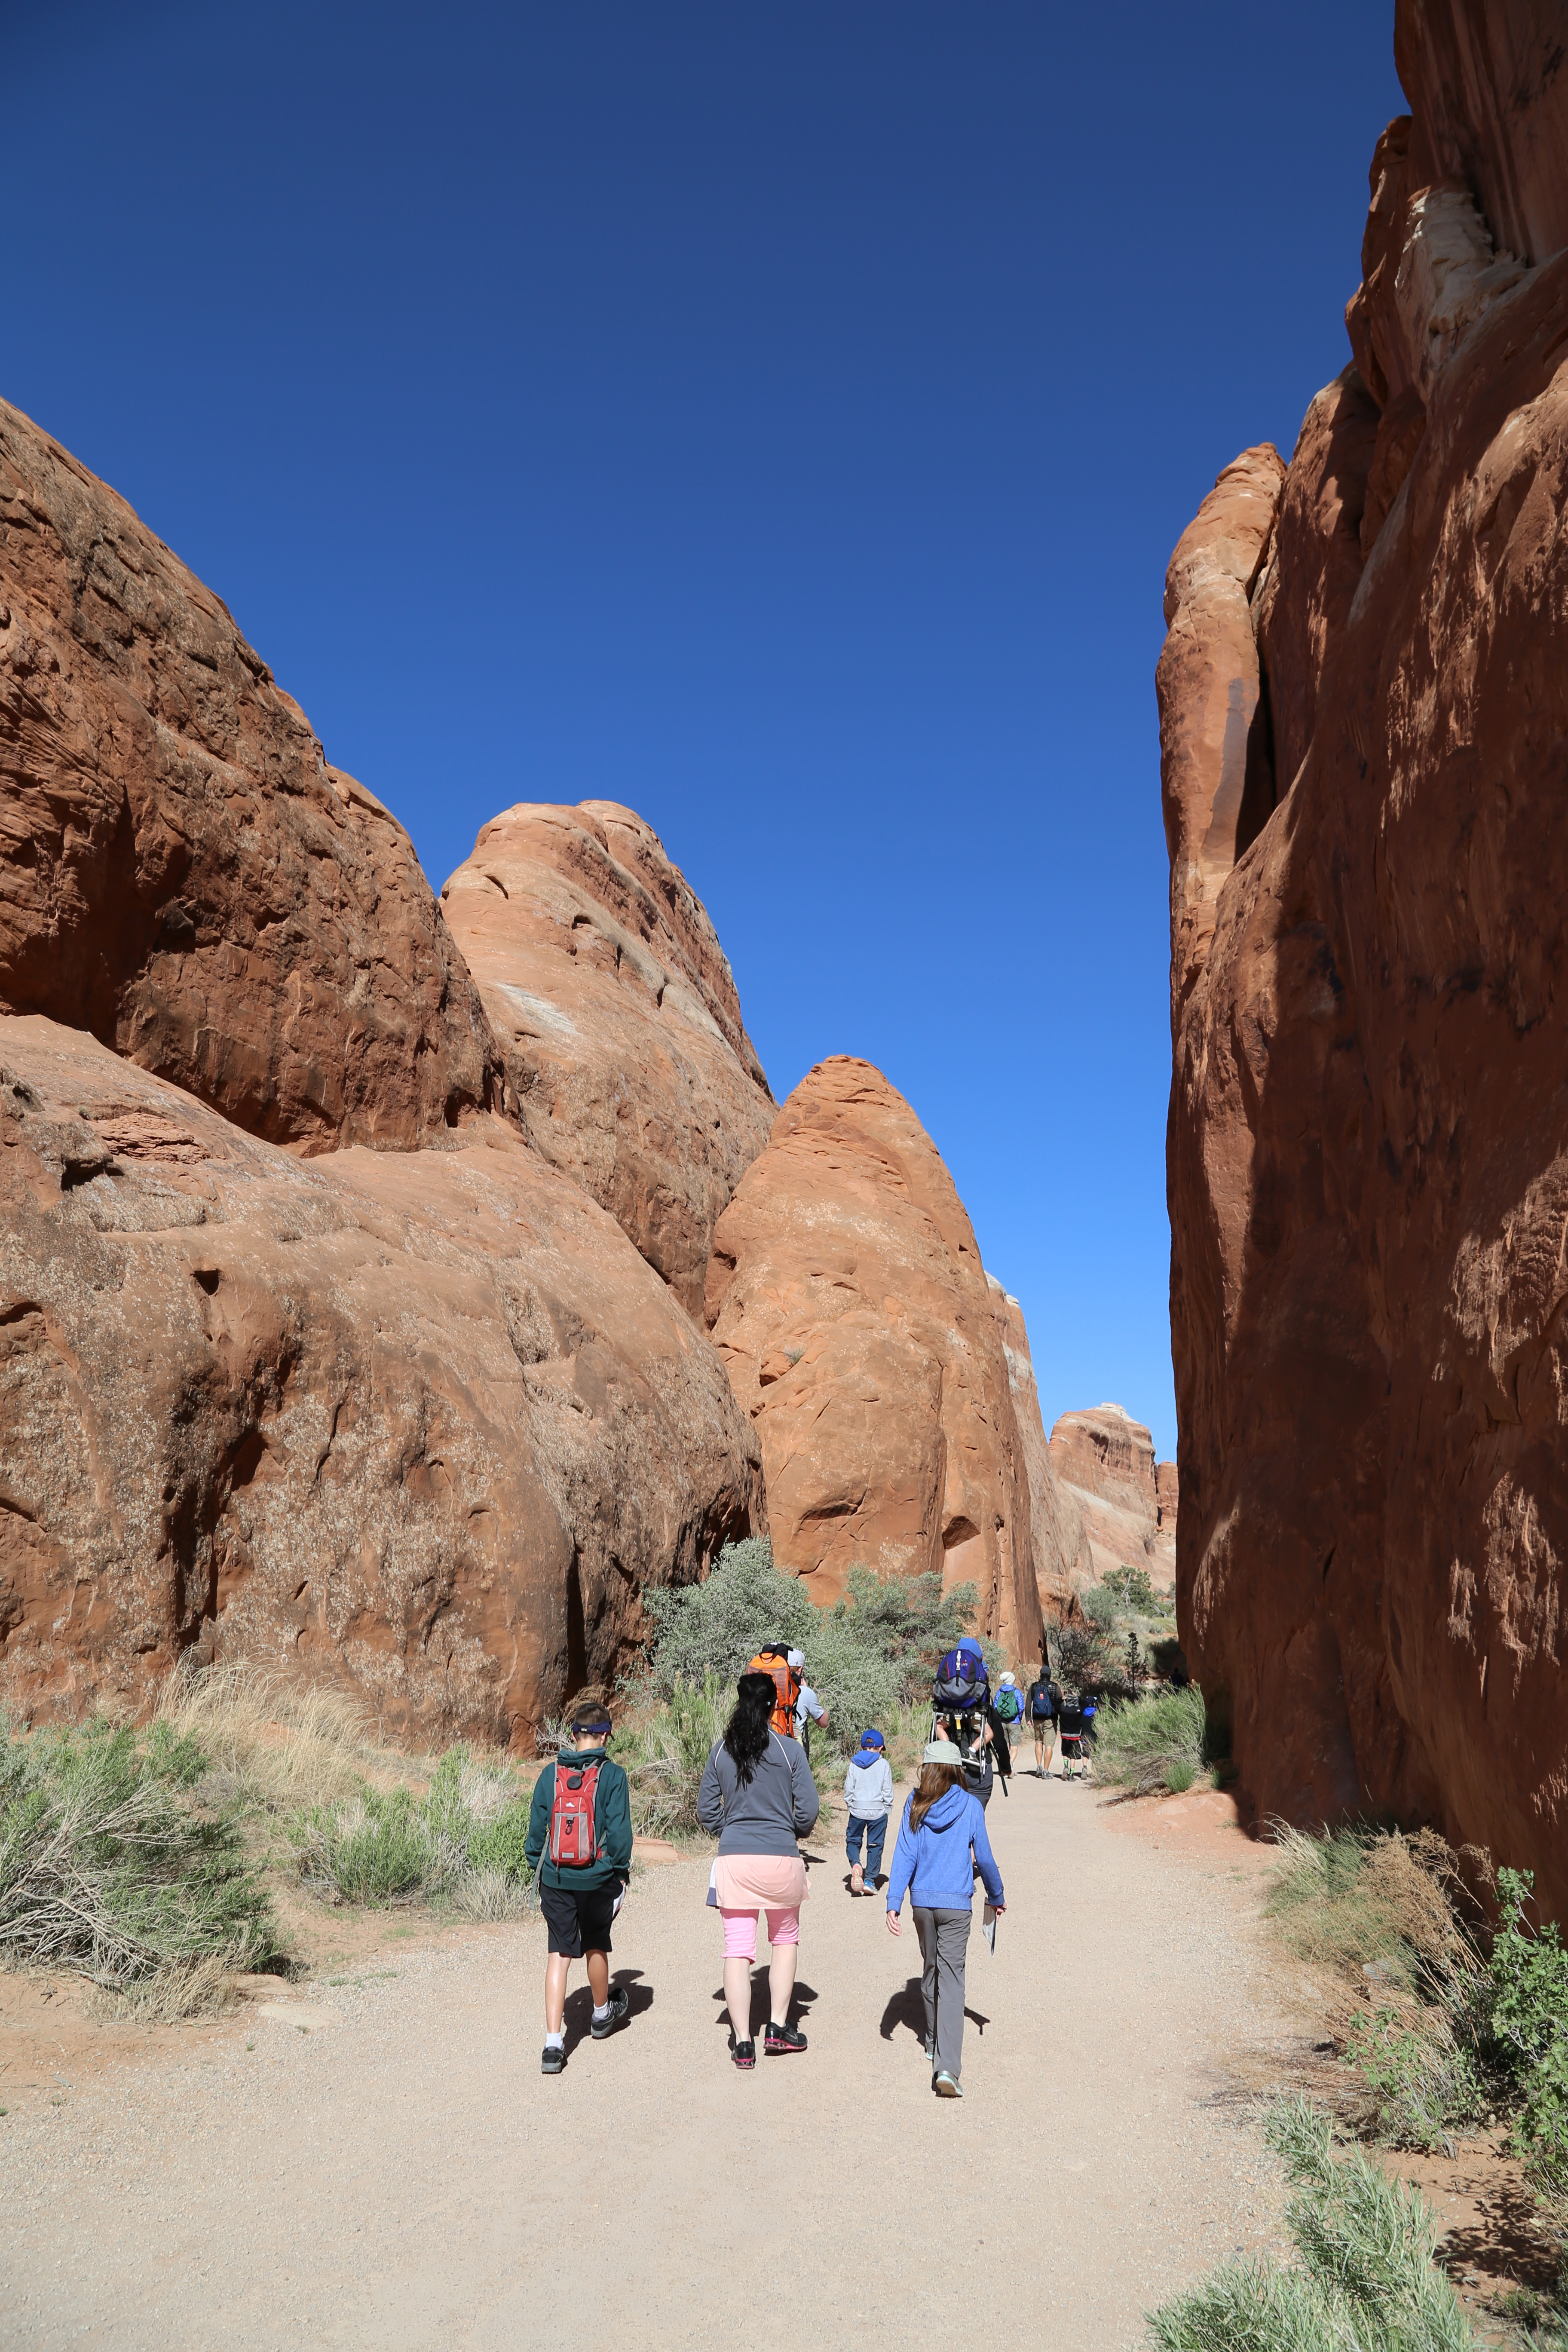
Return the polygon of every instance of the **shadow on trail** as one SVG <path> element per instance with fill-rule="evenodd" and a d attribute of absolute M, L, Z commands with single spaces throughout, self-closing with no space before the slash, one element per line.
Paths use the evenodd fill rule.
<path fill-rule="evenodd" d="M 590 2033 L 594 2003 L 591 1990 L 584 1985 L 567 1995 L 563 2011 L 564 2050 L 568 2056 Z M 655 1997 L 652 1988 L 638 1981 L 644 1973 L 638 1969 L 611 1969 L 611 1990 L 624 1985 L 628 1994 L 628 2024 L 651 2009 Z"/>
<path fill-rule="evenodd" d="M 752 2039 L 757 2039 L 768 2024 L 770 2005 L 767 1965 L 759 1961 L 752 1969 L 750 2032 Z M 816 1988 L 797 1977 L 793 1991 L 786 2018 L 783 2022 L 797 2025 L 809 2015 L 811 2007 L 818 1997 Z M 711 1996 L 719 2011 L 714 2022 L 727 2031 L 731 2027 L 721 1985 Z"/>
<path fill-rule="evenodd" d="M 890 2042 L 900 2024 L 906 2027 L 923 2046 L 925 2038 L 925 2015 L 921 1977 L 914 1977 L 908 1980 L 902 1989 L 890 1995 L 880 2022 L 880 2034 L 883 2041 Z M 965 2005 L 964 2016 L 983 2034 L 991 2019 Z"/>

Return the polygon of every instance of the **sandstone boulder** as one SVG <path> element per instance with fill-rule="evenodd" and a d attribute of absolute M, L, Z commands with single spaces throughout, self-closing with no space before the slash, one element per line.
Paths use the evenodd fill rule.
<path fill-rule="evenodd" d="M 694 1317 L 700 1316 L 713 1227 L 741 1177 L 766 1142 L 776 1108 L 744 1026 L 732 975 L 707 913 L 649 827 L 630 810 L 596 801 L 575 808 L 522 803 L 485 825 L 470 859 L 444 884 L 441 901 L 505 1050 L 510 1084 L 529 1132 L 542 1151 L 613 1215 Z"/>
<path fill-rule="evenodd" d="M 1098 1581 L 1113 1569 L 1144 1568 L 1157 1588 L 1168 1591 L 1175 1579 L 1173 1496 L 1166 1518 L 1162 1510 L 1161 1471 L 1169 1492 L 1173 1465 L 1156 1465 L 1152 1433 L 1117 1404 L 1110 1403 L 1061 1415 L 1053 1426 L 1049 1441 L 1050 1464 L 1060 1491 L 1075 1508 L 1085 1532 L 1085 1553 L 1077 1585 Z"/>
<path fill-rule="evenodd" d="M 395 1156 L 354 1147 L 307 1160 L 268 1146 L 77 1032 L 33 1017 L 0 1019 L 0 1694 L 26 1714 L 142 1703 L 178 1656 L 255 1658 L 358 1690 L 390 1727 L 430 1741 L 472 1734 L 529 1748 L 534 1727 L 584 1683 L 612 1684 L 644 1630 L 639 1595 L 650 1584 L 698 1575 L 724 1539 L 761 1521 L 757 1443 L 711 1349 L 611 1219 L 497 1118 L 476 1118 L 437 1148 Z"/>
<path fill-rule="evenodd" d="M 1292 787 L 1217 890 L 1212 941 L 1196 972 L 1181 938 L 1169 1163 L 1180 1475 L 1178 1603 L 1184 1647 L 1210 1701 L 1231 1717 L 1237 1759 L 1260 1809 L 1304 1822 L 1385 1810 L 1534 1869 L 1549 1908 L 1568 1906 L 1568 1710 L 1563 1703 L 1562 1630 L 1568 1541 L 1568 1393 L 1562 1239 L 1568 1211 L 1563 809 L 1568 803 L 1568 251 L 1523 265 L 1568 230 L 1527 129 L 1561 102 L 1555 81 L 1502 80 L 1499 57 L 1540 58 L 1560 12 L 1527 4 L 1484 13 L 1500 43 L 1484 75 L 1479 6 L 1402 5 L 1400 67 L 1413 106 L 1403 223 L 1390 231 L 1423 419 L 1339 630 L 1312 680 L 1312 738 Z M 1461 153 L 1495 215 L 1473 236 L 1460 207 L 1416 202 Z M 1306 530 L 1279 593 L 1309 599 L 1331 553 Z M 1219 785 L 1211 774 L 1173 780 L 1197 802 Z"/>
<path fill-rule="evenodd" d="M 747 1171 L 717 1225 L 707 1287 L 706 1318 L 741 1405 L 752 1415 L 762 1450 L 774 1557 L 826 1602 L 839 1597 L 854 1563 L 888 1575 L 940 1570 L 947 1586 L 972 1580 L 981 1593 L 981 1625 L 1024 1660 L 1039 1655 L 1041 1620 L 1033 1538 L 1035 1507 L 1000 1325 L 970 1223 L 938 1151 L 908 1104 L 871 1065 L 835 1056 L 811 1070 L 779 1112 L 767 1147 Z"/>
<path fill-rule="evenodd" d="M 111 491 L 13 407 L 0 405 L 0 1010 L 38 1013 L 83 1030 L 268 1139 L 316 1151 L 351 1141 L 405 1149 L 500 1098 L 500 1051 L 403 829 L 370 793 L 329 765 L 304 717 L 237 630 L 226 610 Z"/>

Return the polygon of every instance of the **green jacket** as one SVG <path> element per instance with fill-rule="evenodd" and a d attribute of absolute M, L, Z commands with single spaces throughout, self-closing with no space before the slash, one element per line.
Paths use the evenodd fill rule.
<path fill-rule="evenodd" d="M 533 1788 L 525 1856 L 537 1883 L 549 1886 L 584 1890 L 629 1879 L 633 1839 L 627 1776 L 621 1766 L 606 1759 L 603 1748 L 571 1752 L 574 1766 L 599 1762 L 600 1769 L 595 1790 L 595 1838 L 600 1858 L 592 1864 L 557 1866 L 545 1858 L 554 1795 L 556 1765 L 547 1766 Z"/>

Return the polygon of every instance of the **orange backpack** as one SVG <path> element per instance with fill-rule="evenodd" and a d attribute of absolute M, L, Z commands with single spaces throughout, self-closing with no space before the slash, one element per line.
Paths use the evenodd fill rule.
<path fill-rule="evenodd" d="M 771 1719 L 773 1728 L 782 1736 L 796 1736 L 796 1714 L 802 1682 L 800 1672 L 790 1664 L 785 1648 L 771 1645 L 754 1656 L 746 1672 L 769 1675 L 774 1683 L 777 1696 Z"/>

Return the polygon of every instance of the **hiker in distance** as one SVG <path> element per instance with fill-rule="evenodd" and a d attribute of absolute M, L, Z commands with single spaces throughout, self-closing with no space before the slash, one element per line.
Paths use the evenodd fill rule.
<path fill-rule="evenodd" d="M 963 1785 L 963 1753 L 952 1740 L 933 1739 L 923 1748 L 921 1778 L 903 1811 L 886 1895 L 889 1933 L 900 1936 L 903 1896 L 909 1891 L 923 1963 L 921 1989 L 925 2014 L 927 2063 L 932 2066 L 932 2089 L 940 2097 L 961 2098 L 966 1950 L 971 1930 L 974 1872 L 977 1865 L 989 1902 L 999 1914 L 1005 1908 L 1003 1884 L 989 1845 L 983 1805 Z"/>
<path fill-rule="evenodd" d="M 765 1908 L 770 1948 L 769 2010 L 763 2049 L 769 2055 L 805 2052 L 807 2039 L 788 2022 L 798 1952 L 801 1905 L 808 1896 L 806 1870 L 796 1842 L 816 1824 L 820 1800 L 800 1742 L 775 1730 L 772 1719 L 778 1694 L 768 1672 L 748 1670 L 739 1679 L 737 1701 L 723 1737 L 710 1752 L 700 1780 L 697 1810 L 701 1827 L 721 1838 L 710 1891 L 723 1921 L 723 1980 L 735 2066 L 752 2070 L 756 2055 L 751 2023 L 752 1972 L 756 1952 L 758 1907 Z"/>
<path fill-rule="evenodd" d="M 1047 1778 L 1055 1744 L 1055 1724 L 1060 1694 L 1049 1678 L 1048 1660 L 1042 1663 L 1039 1674 L 1028 1687 L 1025 1701 L 1026 1719 L 1033 1736 L 1036 1757 L 1036 1777 Z"/>
<path fill-rule="evenodd" d="M 548 1930 L 542 2074 L 558 2074 L 564 2070 L 564 2004 L 571 1961 L 585 1958 L 594 2007 L 590 2032 L 595 2040 L 606 2038 L 625 2021 L 630 2001 L 626 1988 L 609 1988 L 611 1929 L 629 1880 L 633 1838 L 627 1774 L 605 1753 L 612 1729 L 607 1707 L 595 1700 L 582 1699 L 573 1717 L 572 1741 L 541 1774 L 533 1790 L 525 1850 Z"/>
<path fill-rule="evenodd" d="M 795 1719 L 795 1735 L 801 1741 L 808 1760 L 810 1753 L 810 1728 L 814 1721 L 826 1732 L 829 1727 L 829 1717 L 816 1693 L 804 1679 L 805 1660 L 803 1652 L 792 1648 L 787 1654 L 790 1668 L 800 1678 Z"/>
<path fill-rule="evenodd" d="M 888 1822 L 894 1801 L 892 1772 L 884 1751 L 885 1740 L 881 1731 L 871 1727 L 861 1733 L 859 1747 L 847 1769 L 844 1791 L 849 1812 L 847 1828 L 847 1857 L 850 1865 L 849 1892 L 856 1897 L 875 1892 L 881 1864 Z M 865 1852 L 864 1871 L 861 1860 L 862 1842 Z"/>

